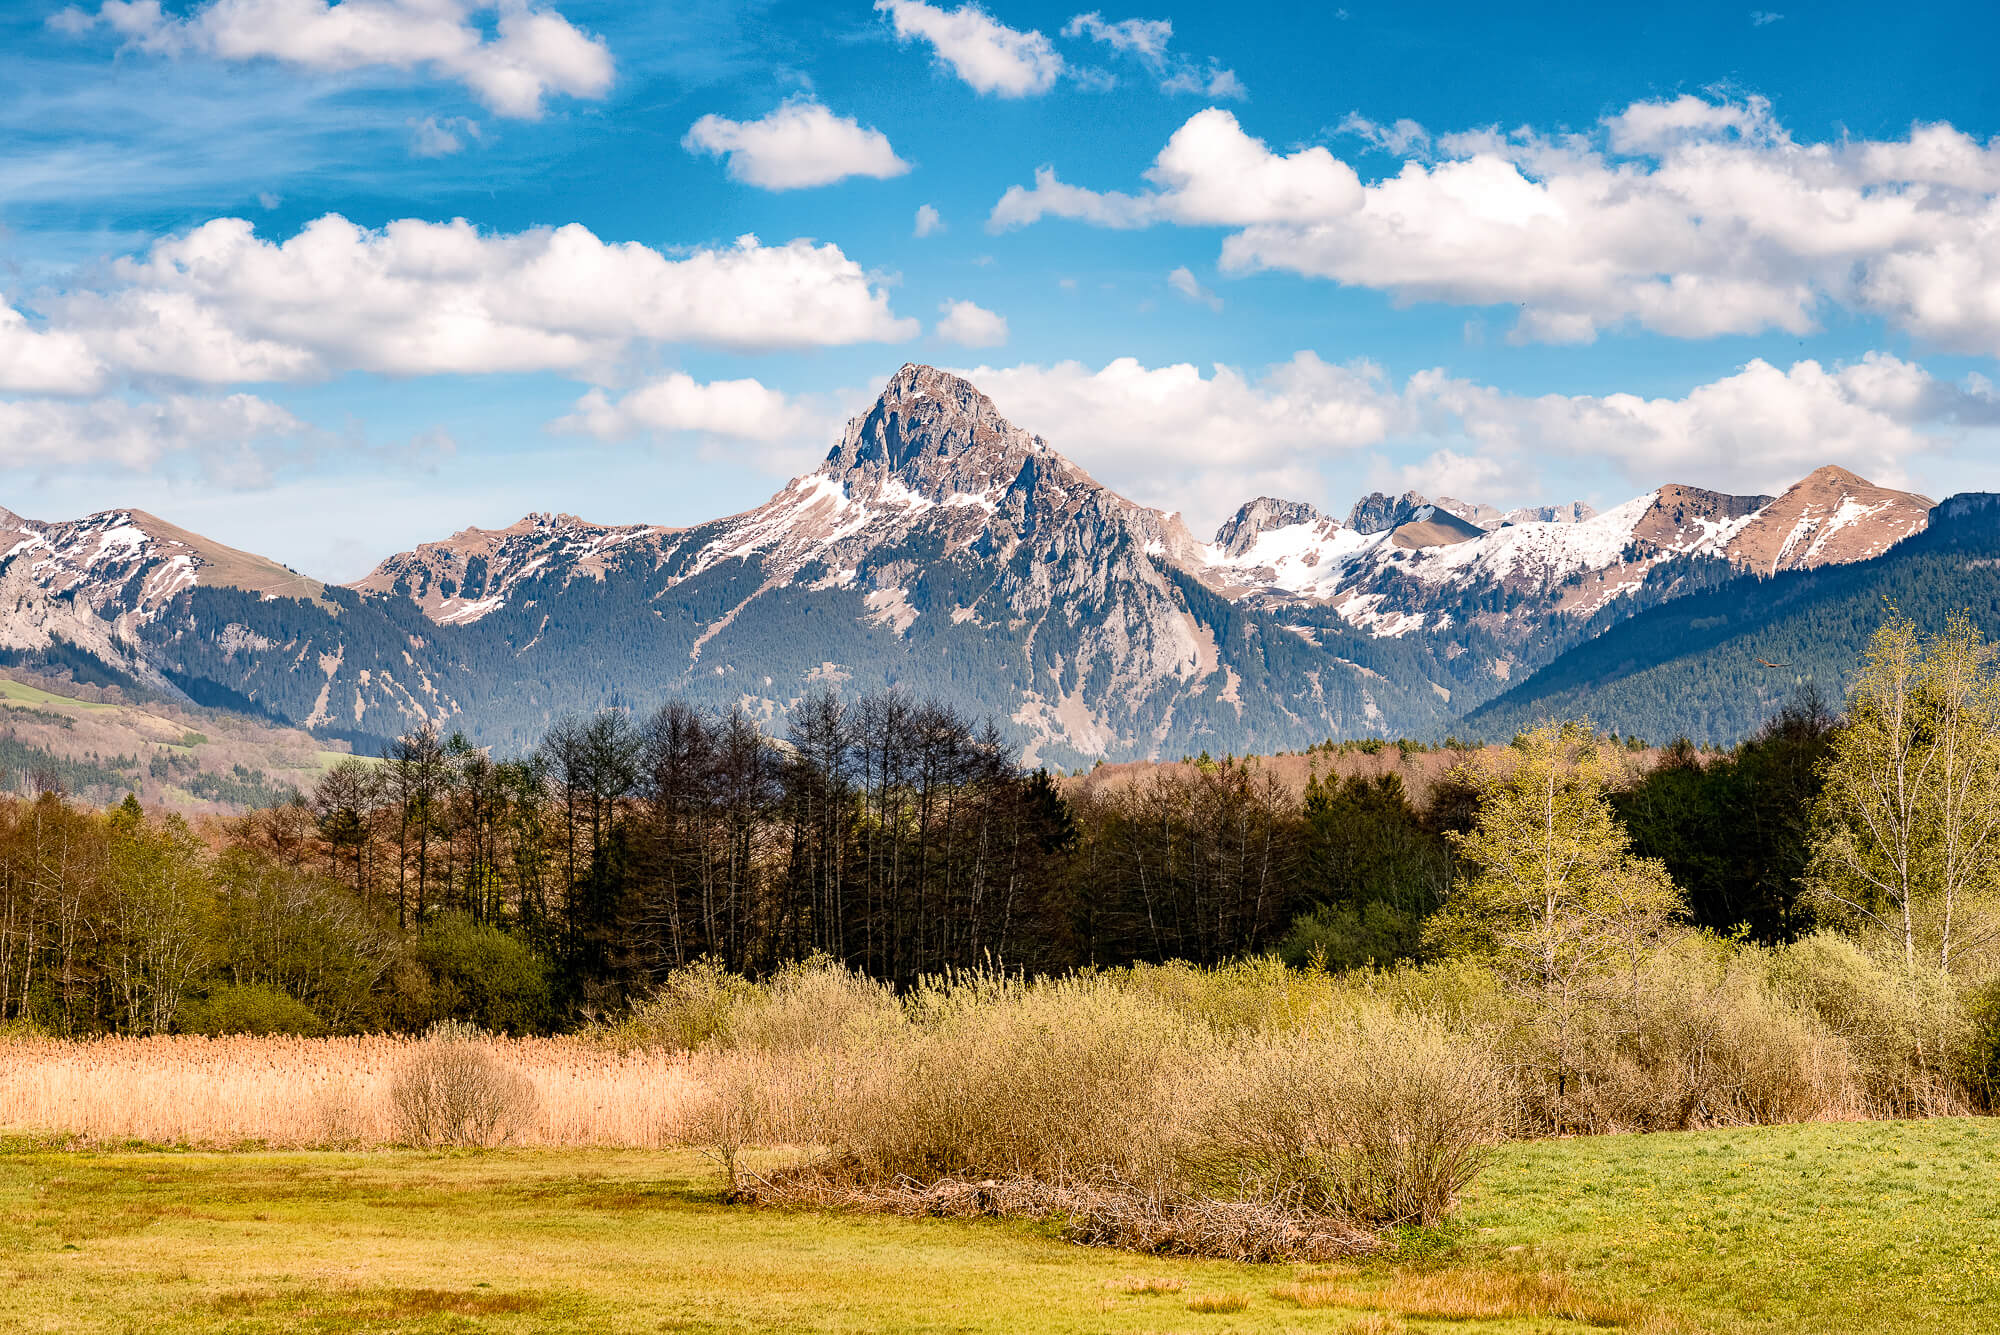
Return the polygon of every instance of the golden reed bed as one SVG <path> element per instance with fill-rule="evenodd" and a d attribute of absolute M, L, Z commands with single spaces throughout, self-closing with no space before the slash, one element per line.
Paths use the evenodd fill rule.
<path fill-rule="evenodd" d="M 204 1146 L 261 1142 L 275 1147 L 388 1142 L 395 1138 L 388 1087 L 419 1041 L 390 1035 L 330 1039 L 176 1036 L 87 1040 L 0 1039 L 0 1131 L 68 1133 L 92 1144 L 131 1140 Z M 491 1054 L 533 1081 L 540 1107 L 514 1144 L 650 1147 L 661 1145 L 691 1088 L 683 1058 L 657 1051 L 618 1051 L 571 1038 L 484 1040 Z"/>

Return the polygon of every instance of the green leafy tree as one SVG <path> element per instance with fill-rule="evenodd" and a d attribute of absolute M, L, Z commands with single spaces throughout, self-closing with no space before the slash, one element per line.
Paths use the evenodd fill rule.
<path fill-rule="evenodd" d="M 1584 1017 L 1617 997 L 1621 974 L 1636 1005 L 1639 963 L 1686 912 L 1681 894 L 1659 861 L 1635 856 L 1610 804 L 1609 790 L 1623 778 L 1622 756 L 1615 744 L 1599 740 L 1586 721 L 1549 722 L 1519 737 L 1508 761 L 1471 770 L 1465 777 L 1479 793 L 1478 819 L 1470 833 L 1451 834 L 1464 870 L 1445 905 L 1426 925 L 1426 943 L 1439 952 L 1487 955 L 1526 1007 L 1529 1022 L 1547 1038 L 1558 1100 L 1567 1093 L 1575 1039 Z"/>

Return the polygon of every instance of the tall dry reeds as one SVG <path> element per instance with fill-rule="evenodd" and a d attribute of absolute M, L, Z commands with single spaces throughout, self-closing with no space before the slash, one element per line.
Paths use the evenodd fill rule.
<path fill-rule="evenodd" d="M 225 1146 L 253 1142 L 279 1147 L 397 1143 L 401 1138 L 389 1092 L 397 1076 L 424 1047 L 422 1039 L 403 1037 L 320 1038 L 176 1036 L 88 1040 L 0 1039 L 0 1130 L 57 1132 L 98 1144 L 128 1141 Z M 656 1050 L 618 1050 L 578 1038 L 478 1039 L 482 1052 L 532 1083 L 538 1108 L 512 1138 L 512 1144 L 556 1146 L 657 1147 L 694 1091 L 682 1056 Z"/>

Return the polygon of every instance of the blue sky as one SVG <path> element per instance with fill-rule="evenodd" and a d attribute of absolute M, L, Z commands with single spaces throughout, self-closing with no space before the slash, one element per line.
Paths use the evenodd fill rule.
<path fill-rule="evenodd" d="M 5 506 L 44 519 L 133 504 L 328 578 L 354 578 L 392 549 L 545 509 L 611 522 L 689 523 L 755 504 L 826 451 L 841 422 L 907 359 L 971 370 L 1003 409 L 1122 491 L 1211 527 L 1244 498 L 1271 491 L 1342 512 L 1361 491 L 1409 487 L 1505 505 L 1579 498 L 1610 505 L 1665 481 L 1772 491 L 1824 462 L 1936 494 L 2000 484 L 2000 96 L 1991 5 L 1656 6 L 1290 5 L 1086 10 L 1033 4 L 638 5 L 562 0 L 231 0 L 74 6 L 25 0 L 1 16 L 0 449 L 9 452 Z"/>

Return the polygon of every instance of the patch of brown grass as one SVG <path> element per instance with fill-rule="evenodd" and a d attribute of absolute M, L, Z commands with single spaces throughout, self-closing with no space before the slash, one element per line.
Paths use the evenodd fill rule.
<path fill-rule="evenodd" d="M 1403 1317 L 1450 1320 L 1526 1318 L 1553 1318 L 1606 1327 L 1631 1325 L 1644 1315 L 1635 1304 L 1603 1301 L 1582 1294 L 1561 1274 L 1452 1269 L 1430 1272 L 1401 1272 L 1379 1287 L 1364 1288 L 1336 1278 L 1305 1280 L 1273 1290 L 1272 1296 L 1306 1308 L 1351 1308 Z"/>
<path fill-rule="evenodd" d="M 1121 1293 L 1139 1295 L 1178 1293 L 1184 1289 L 1185 1283 L 1183 1279 L 1160 1277 L 1124 1277 L 1116 1280 L 1108 1281 L 1106 1287 Z"/>
<path fill-rule="evenodd" d="M 1190 1311 L 1205 1313 L 1232 1313 L 1246 1310 L 1250 1303 L 1249 1295 L 1241 1293 L 1221 1293 L 1191 1297 L 1186 1304 Z"/>
<path fill-rule="evenodd" d="M 69 1133 L 79 1148 L 129 1142 L 229 1147 L 255 1143 L 274 1148 L 381 1144 L 398 1136 L 390 1090 L 398 1074 L 423 1047 L 421 1039 L 390 1036 L 331 1038 L 173 1036 L 87 1040 L 0 1039 L 0 1127 Z M 492 1062 L 521 1076 L 534 1087 L 537 1111 L 518 1128 L 513 1141 L 522 1145 L 657 1147 L 665 1127 L 678 1118 L 693 1089 L 684 1057 L 654 1049 L 616 1051 L 576 1038 L 494 1039 L 477 1044 Z"/>

